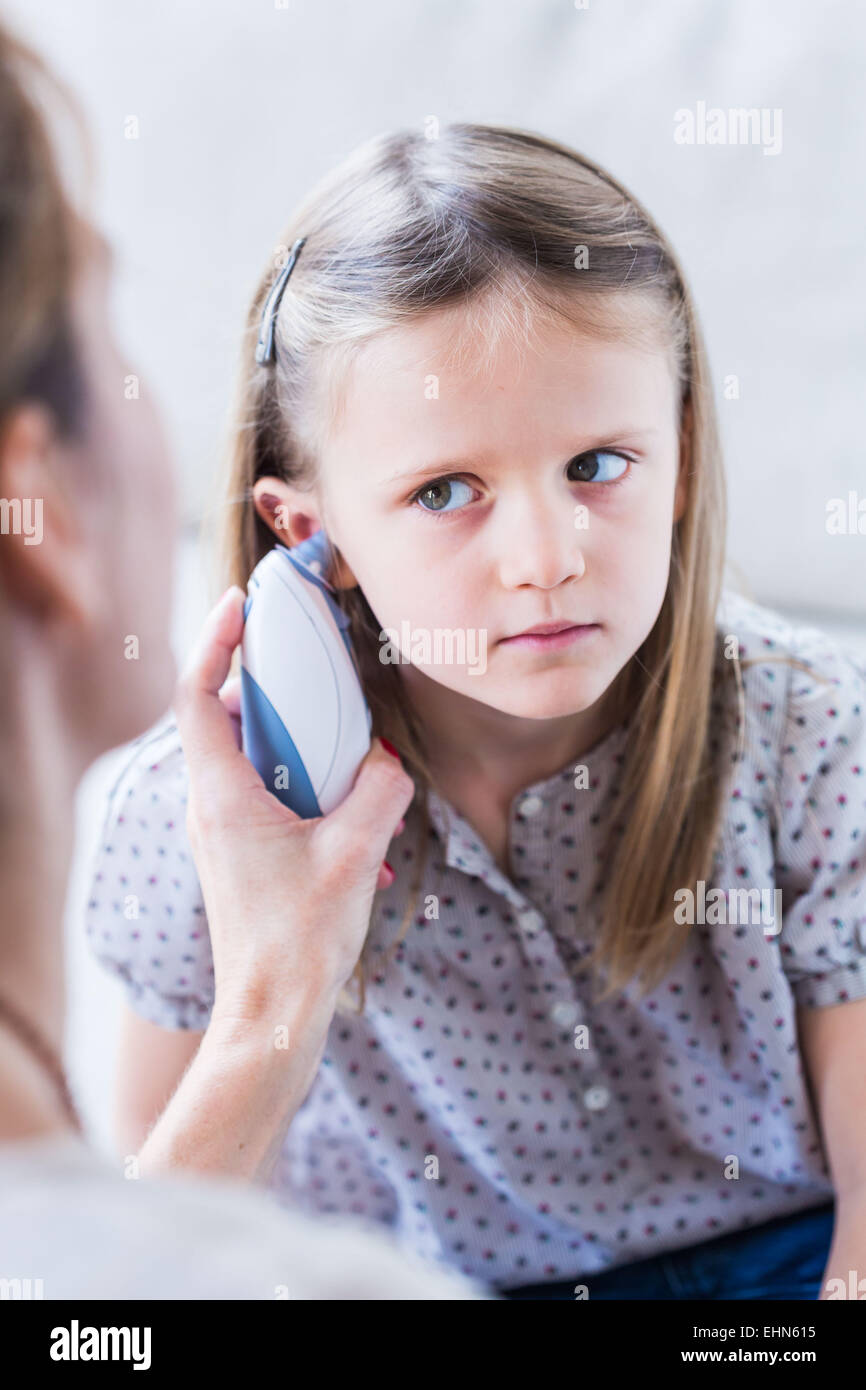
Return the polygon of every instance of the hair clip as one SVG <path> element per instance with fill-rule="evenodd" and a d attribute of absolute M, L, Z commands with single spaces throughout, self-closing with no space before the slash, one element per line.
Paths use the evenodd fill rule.
<path fill-rule="evenodd" d="M 275 322 L 284 289 L 306 239 L 304 237 L 297 240 L 292 247 L 285 265 L 281 270 L 267 297 L 262 314 L 259 336 L 255 353 L 255 361 L 261 365 L 274 359 L 274 332 Z"/>

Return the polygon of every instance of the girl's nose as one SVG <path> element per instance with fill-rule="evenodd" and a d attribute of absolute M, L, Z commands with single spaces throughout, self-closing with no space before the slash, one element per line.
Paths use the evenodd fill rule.
<path fill-rule="evenodd" d="M 529 585 L 542 589 L 553 589 L 570 580 L 581 578 L 586 570 L 585 547 L 588 534 L 585 515 L 566 502 L 564 512 L 561 498 L 558 507 L 515 506 L 515 515 L 502 524 L 497 537 L 499 552 L 500 576 L 505 587 L 514 588 Z"/>

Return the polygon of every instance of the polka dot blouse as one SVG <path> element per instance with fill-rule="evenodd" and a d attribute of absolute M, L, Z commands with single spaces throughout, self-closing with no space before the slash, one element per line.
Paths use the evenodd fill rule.
<path fill-rule="evenodd" d="M 508 814 L 513 880 L 502 873 L 476 832 L 442 797 L 432 794 L 428 859 L 419 900 L 404 941 L 385 969 L 383 954 L 398 934 L 412 879 L 416 802 L 388 856 L 398 877 L 373 903 L 365 1016 L 335 1015 L 313 1088 L 287 1134 L 271 1183 L 277 1200 L 310 1212 L 347 1213 L 385 1224 L 418 1251 L 498 1288 L 587 1275 L 820 1204 L 834 1195 L 797 1040 L 796 1009 L 831 1006 L 866 995 L 866 670 L 851 652 L 814 628 L 793 627 L 775 613 L 727 590 L 718 613 L 718 633 L 737 636 L 742 658 L 791 652 L 831 679 L 827 685 L 783 662 L 762 662 L 743 670 L 747 736 L 745 760 L 732 764 L 711 887 L 760 889 L 765 908 L 779 898 L 781 916 L 699 910 L 680 957 L 661 984 L 641 1001 L 632 986 L 596 1005 L 585 961 L 590 948 L 589 867 L 609 831 L 609 797 L 624 755 L 623 725 L 582 756 L 587 785 L 575 788 L 575 762 L 515 795 Z M 205 1029 L 215 994 L 207 921 L 185 828 L 186 772 L 172 714 L 135 743 L 111 794 L 85 924 L 97 959 L 124 981 L 132 1009 L 166 1028 Z"/>

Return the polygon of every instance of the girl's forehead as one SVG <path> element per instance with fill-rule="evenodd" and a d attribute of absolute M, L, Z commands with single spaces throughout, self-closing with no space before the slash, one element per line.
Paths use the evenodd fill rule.
<path fill-rule="evenodd" d="M 666 340 L 659 306 L 636 292 L 588 302 L 586 296 L 563 295 L 546 303 L 526 294 L 472 299 L 434 308 L 336 350 L 321 380 L 316 417 L 321 427 L 312 454 L 351 467 L 359 452 L 401 456 L 422 436 L 437 453 L 473 450 L 476 438 L 495 448 L 494 437 L 528 429 L 557 438 L 557 449 L 576 433 L 637 432 L 638 428 L 676 429 L 678 373 L 673 346 Z"/>
<path fill-rule="evenodd" d="M 461 323 L 458 313 L 436 314 L 386 331 L 364 345 L 344 377 L 345 403 L 353 410 L 376 410 L 384 403 L 434 403 L 439 414 L 449 414 L 449 406 L 481 401 L 490 394 L 527 395 L 541 405 L 553 404 L 558 396 L 590 392 L 614 398 L 645 383 L 645 391 L 661 395 L 660 407 L 667 393 L 658 391 L 661 378 L 674 376 L 673 354 L 667 345 L 648 336 L 617 336 L 551 318 L 539 319 L 527 334 L 510 324 L 486 327 L 473 318 Z"/>
<path fill-rule="evenodd" d="M 485 373 L 437 369 L 437 360 L 416 351 L 405 353 L 395 334 L 353 379 L 325 446 L 326 473 L 336 469 L 335 478 L 354 474 L 362 457 L 382 481 L 393 483 L 436 466 L 441 472 L 482 470 L 495 461 L 571 455 L 605 443 L 641 449 L 664 448 L 677 435 L 676 393 L 669 363 L 662 352 L 648 353 L 623 344 L 595 341 L 584 352 L 508 353 L 504 344 L 495 367 Z"/>
<path fill-rule="evenodd" d="M 670 341 L 657 305 L 637 295 L 596 297 L 592 300 L 560 294 L 558 301 L 542 301 L 525 294 L 498 294 L 484 294 L 431 310 L 380 331 L 360 345 L 351 362 L 350 373 L 365 380 L 365 385 L 387 373 L 396 383 L 402 376 L 412 383 L 422 373 L 454 372 L 469 380 L 478 375 L 488 377 L 498 369 L 513 373 L 516 364 L 536 360 L 568 369 L 592 359 L 602 369 L 613 368 L 627 360 L 664 356 L 673 364 Z"/>

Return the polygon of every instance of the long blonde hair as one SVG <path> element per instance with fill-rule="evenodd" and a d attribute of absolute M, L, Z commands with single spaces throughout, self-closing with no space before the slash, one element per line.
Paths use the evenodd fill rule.
<path fill-rule="evenodd" d="M 742 756 L 744 727 L 741 662 L 720 656 L 715 617 L 724 581 L 726 498 L 721 449 L 707 359 L 695 308 L 675 253 L 647 212 L 628 191 L 600 167 L 566 146 L 524 130 L 455 122 L 430 139 L 413 129 L 386 134 L 366 143 L 316 187 L 297 210 L 255 291 L 246 323 L 219 523 L 218 584 L 246 585 L 251 571 L 277 539 L 253 507 L 252 485 L 266 474 L 306 487 L 315 480 L 320 432 L 338 406 L 340 373 L 351 360 L 353 348 L 385 329 L 448 305 L 491 303 L 505 327 L 520 324 L 515 312 L 552 315 L 625 342 L 662 344 L 670 350 L 680 388 L 680 435 L 688 473 L 687 510 L 673 528 L 669 583 L 654 629 L 616 678 L 610 692 L 612 707 L 629 728 L 619 784 L 612 792 L 612 838 L 598 863 L 593 905 L 600 912 L 593 964 L 609 976 L 602 998 L 639 975 L 644 991 L 657 985 L 679 953 L 687 930 L 673 921 L 675 890 L 709 876 L 722 813 L 724 777 L 732 758 Z M 360 589 L 340 591 L 377 733 L 395 743 L 422 796 L 416 874 L 395 946 L 405 937 L 422 882 L 429 827 L 427 793 L 433 784 L 421 729 L 404 690 L 397 666 L 379 662 L 379 624 Z M 275 333 L 276 363 L 259 367 L 254 356 L 263 305 L 288 248 L 300 237 L 307 239 L 279 309 Z M 729 729 L 711 728 L 711 696 L 730 681 L 736 686 L 738 749 L 731 755 Z M 357 972 L 364 1010 L 364 956 Z"/>

